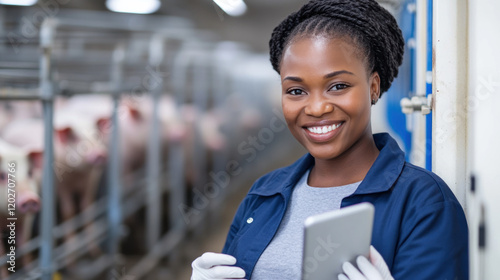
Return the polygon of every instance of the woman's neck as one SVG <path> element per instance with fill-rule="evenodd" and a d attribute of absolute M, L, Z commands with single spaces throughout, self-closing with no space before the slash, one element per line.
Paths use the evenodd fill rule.
<path fill-rule="evenodd" d="M 341 186 L 357 182 L 362 181 L 375 161 L 379 153 L 372 136 L 371 131 L 368 132 L 341 155 L 338 157 L 331 159 L 321 159 L 315 158 L 315 164 L 310 173 L 308 181 L 308 185 L 315 187 L 328 187 Z"/>

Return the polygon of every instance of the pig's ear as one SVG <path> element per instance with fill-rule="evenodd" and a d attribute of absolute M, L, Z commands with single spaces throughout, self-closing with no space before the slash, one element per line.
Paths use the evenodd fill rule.
<path fill-rule="evenodd" d="M 99 118 L 96 122 L 97 127 L 99 132 L 102 133 L 108 133 L 111 127 L 111 122 L 110 118 L 106 117 L 102 117 L 104 118 Z"/>
<path fill-rule="evenodd" d="M 134 105 L 129 104 L 127 105 L 127 109 L 129 113 L 129 114 L 132 118 L 132 119 L 137 121 L 141 119 L 142 117 L 142 115 L 139 109 Z"/>
<path fill-rule="evenodd" d="M 42 168 L 43 160 L 43 152 L 41 151 L 33 151 L 29 153 L 28 158 L 29 156 L 30 166 L 33 168 L 40 169 Z"/>
<path fill-rule="evenodd" d="M 56 129 L 56 136 L 60 142 L 65 144 L 73 140 L 73 132 L 71 128 L 69 127 L 64 127 L 66 128 L 62 128 Z"/>

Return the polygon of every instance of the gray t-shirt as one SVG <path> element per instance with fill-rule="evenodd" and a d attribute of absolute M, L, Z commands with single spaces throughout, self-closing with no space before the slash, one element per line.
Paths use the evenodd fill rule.
<path fill-rule="evenodd" d="M 307 217 L 336 209 L 340 209 L 342 199 L 354 193 L 361 182 L 351 184 L 343 186 L 324 188 L 311 187 L 307 184 L 309 172 L 308 170 L 302 177 L 295 187 L 292 194 L 289 205 L 276 234 L 259 259 L 252 274 L 251 280 L 292 280 L 301 278 L 302 253 L 303 247 L 303 236 L 304 222 Z"/>

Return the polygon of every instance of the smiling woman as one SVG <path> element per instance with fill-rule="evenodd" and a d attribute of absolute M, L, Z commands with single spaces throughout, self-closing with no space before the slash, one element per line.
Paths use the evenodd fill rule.
<path fill-rule="evenodd" d="M 328 187 L 344 185 L 362 180 L 378 155 L 378 151 L 372 137 L 370 121 L 371 111 L 370 112 L 371 100 L 379 99 L 380 78 L 376 72 L 368 76 L 365 64 L 365 60 L 358 56 L 354 56 L 343 51 L 357 47 L 338 39 L 330 39 L 323 36 L 316 36 L 311 38 L 307 37 L 296 41 L 285 49 L 281 66 L 283 112 L 291 133 L 311 154 L 316 160 L 315 166 L 312 170 L 309 181 L 311 185 Z M 335 164 L 339 173 L 331 173 L 331 164 Z M 346 173 L 341 169 L 346 169 Z"/>
<path fill-rule="evenodd" d="M 468 279 L 468 230 L 463 210 L 448 186 L 435 174 L 406 162 L 403 153 L 393 138 L 386 133 L 373 135 L 371 128 L 371 109 L 389 88 L 402 62 L 404 42 L 396 20 L 374 0 L 313 0 L 284 20 L 273 32 L 270 42 L 271 63 L 281 77 L 283 113 L 290 132 L 310 152 L 292 165 L 272 172 L 262 177 L 254 184 L 238 210 L 231 226 L 222 254 L 208 253 L 193 262 L 193 280 L 206 279 L 300 279 L 301 275 L 304 220 L 309 216 L 363 202 L 369 202 L 376 206 L 369 262 L 363 255 L 357 258 L 357 268 L 347 261 L 343 266 L 344 275 L 330 275 L 327 279 Z"/>

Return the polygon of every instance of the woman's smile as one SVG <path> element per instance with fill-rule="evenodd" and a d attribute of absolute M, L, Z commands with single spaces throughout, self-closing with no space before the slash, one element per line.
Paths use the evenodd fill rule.
<path fill-rule="evenodd" d="M 306 124 L 304 127 L 304 131 L 307 136 L 311 140 L 309 141 L 319 143 L 331 141 L 335 136 L 339 134 L 342 127 L 345 122 L 343 121 L 332 121 L 327 120 L 323 121 L 318 121 L 320 122 Z"/>

